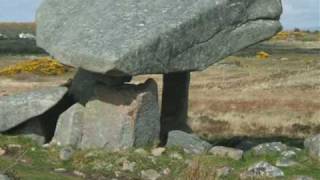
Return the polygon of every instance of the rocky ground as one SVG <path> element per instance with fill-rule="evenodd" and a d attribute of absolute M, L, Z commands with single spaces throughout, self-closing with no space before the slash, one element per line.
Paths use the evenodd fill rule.
<path fill-rule="evenodd" d="M 303 179 L 299 176 L 307 176 L 319 179 L 320 165 L 316 158 L 310 157 L 308 150 L 304 148 L 304 139 L 310 135 L 320 133 L 320 65 L 319 54 L 313 52 L 319 47 L 319 42 L 312 42 L 311 53 L 303 48 L 304 44 L 299 42 L 291 49 L 273 51 L 263 50 L 270 53 L 270 57 L 266 59 L 260 59 L 249 53 L 241 56 L 232 56 L 203 72 L 193 72 L 190 93 L 190 104 L 189 123 L 196 133 L 216 147 L 200 154 L 190 154 L 182 148 L 170 147 L 163 149 L 155 149 L 151 147 L 143 149 L 112 152 L 103 152 L 98 150 L 73 152 L 73 149 L 61 149 L 57 147 L 39 146 L 28 140 L 18 137 L 0 136 L 0 180 L 5 175 L 13 179 L 160 179 L 175 179 L 179 177 L 183 179 L 226 179 L 249 178 L 260 176 L 264 179 L 271 179 L 278 175 L 280 179 Z M 22 73 L 11 76 L 0 76 L 0 97 L 39 88 L 56 86 L 67 83 L 74 74 L 72 69 L 69 73 L 58 76 L 46 76 Z M 29 59 L 34 59 L 34 56 L 6 55 L 0 55 L 0 68 Z M 134 78 L 137 83 L 145 80 L 148 76 Z M 161 76 L 153 75 L 158 83 L 161 88 Z M 220 147 L 221 145 L 239 149 L 237 150 Z M 296 51 L 297 46 L 304 51 Z M 263 144 L 267 142 L 274 142 L 270 144 Z"/>

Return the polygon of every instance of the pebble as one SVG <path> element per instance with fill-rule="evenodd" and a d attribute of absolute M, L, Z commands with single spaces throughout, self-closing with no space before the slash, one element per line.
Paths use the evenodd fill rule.
<path fill-rule="evenodd" d="M 160 178 L 160 174 L 155 170 L 151 169 L 147 169 L 149 170 L 141 171 L 141 176 L 143 179 L 150 180 L 156 180 Z"/>
<path fill-rule="evenodd" d="M 57 168 L 53 170 L 55 171 L 53 172 L 60 173 L 64 173 L 68 171 L 64 168 Z"/>
<path fill-rule="evenodd" d="M 183 158 L 184 157 L 180 154 L 176 152 L 174 152 L 170 154 L 169 157 L 173 159 L 182 160 Z"/>
<path fill-rule="evenodd" d="M 226 166 L 216 169 L 216 179 L 221 179 L 226 177 L 231 174 L 231 173 L 234 169 L 230 167 Z"/>
<path fill-rule="evenodd" d="M 142 155 L 148 155 L 148 152 L 142 148 L 139 148 L 135 150 L 134 153 L 136 153 Z"/>
<path fill-rule="evenodd" d="M 0 149 L 0 156 L 2 156 L 6 154 L 6 150 L 1 148 Z"/>
<path fill-rule="evenodd" d="M 73 170 L 73 174 L 80 177 L 84 178 L 87 176 L 85 174 L 79 171 L 75 170 L 74 172 Z"/>
<path fill-rule="evenodd" d="M 62 148 L 60 151 L 59 156 L 61 160 L 66 161 L 70 160 L 71 159 L 74 152 L 74 151 L 73 149 L 69 147 L 64 147 L 66 148 Z"/>
<path fill-rule="evenodd" d="M 135 166 L 136 166 L 136 162 L 131 162 L 127 160 L 126 159 L 123 163 L 122 168 L 123 171 L 127 171 L 134 172 Z"/>
<path fill-rule="evenodd" d="M 167 149 L 160 147 L 162 148 L 156 148 L 151 151 L 151 153 L 153 156 L 157 156 L 157 157 L 162 155 L 166 150 Z"/>

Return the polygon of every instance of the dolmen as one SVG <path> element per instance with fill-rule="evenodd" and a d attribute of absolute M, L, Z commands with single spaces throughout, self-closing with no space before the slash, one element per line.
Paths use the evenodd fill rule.
<path fill-rule="evenodd" d="M 279 20 L 282 10 L 281 0 L 145 0 L 141 1 L 135 0 L 72 0 L 68 1 L 54 0 L 44 0 L 37 12 L 36 18 L 37 28 L 37 44 L 64 64 L 75 67 L 79 70 L 68 88 L 41 90 L 40 95 L 32 95 L 36 92 L 31 92 L 0 99 L 0 106 L 10 106 L 11 111 L 0 111 L 0 132 L 18 132 L 37 123 L 41 125 L 37 130 L 42 129 L 46 141 L 50 141 L 62 146 L 71 146 L 82 149 L 95 148 L 118 149 L 143 146 L 154 143 L 165 143 L 170 131 L 175 130 L 190 131 L 187 121 L 190 73 L 194 71 L 201 71 L 221 60 L 247 47 L 270 38 L 282 29 Z M 134 75 L 163 74 L 163 83 L 162 102 L 158 103 L 158 88 L 156 82 L 151 79 L 142 84 L 135 84 L 130 81 Z M 16 103 L 19 98 L 24 99 L 24 104 Z M 9 113 L 17 113 L 17 117 L 11 118 L 16 115 Z M 50 99 L 54 94 L 55 100 Z"/>

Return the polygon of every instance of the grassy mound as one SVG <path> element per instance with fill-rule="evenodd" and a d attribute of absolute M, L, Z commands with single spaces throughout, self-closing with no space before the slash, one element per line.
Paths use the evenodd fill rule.
<path fill-rule="evenodd" d="M 5 76 L 10 76 L 22 73 L 30 73 L 34 74 L 51 76 L 56 75 L 60 75 L 64 74 L 69 71 L 70 71 L 70 68 L 60 63 L 56 60 L 49 57 L 42 57 L 42 58 L 31 60 L 27 60 L 7 67 L 0 69 L 0 75 Z"/>

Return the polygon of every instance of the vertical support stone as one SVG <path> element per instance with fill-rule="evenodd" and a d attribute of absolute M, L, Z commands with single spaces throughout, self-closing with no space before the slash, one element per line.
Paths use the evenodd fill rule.
<path fill-rule="evenodd" d="M 188 111 L 188 100 L 189 92 L 190 76 L 190 72 L 181 72 L 175 73 L 165 74 L 163 78 L 163 93 L 162 98 L 161 121 L 161 130 L 160 134 L 161 138 L 161 144 L 163 145 L 167 142 L 168 132 L 174 130 L 181 130 L 187 132 L 191 132 L 191 128 L 187 125 Z"/>

